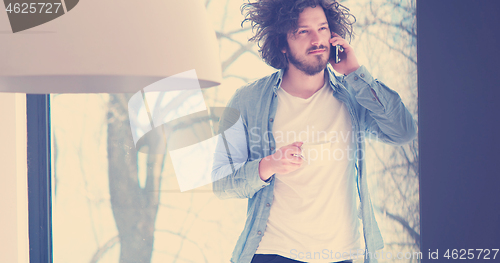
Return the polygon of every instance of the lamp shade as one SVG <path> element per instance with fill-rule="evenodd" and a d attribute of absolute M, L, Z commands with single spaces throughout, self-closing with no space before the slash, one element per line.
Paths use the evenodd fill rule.
<path fill-rule="evenodd" d="M 6 12 L 0 11 L 0 92 L 47 93 L 134 93 L 154 82 L 190 70 L 195 70 L 201 88 L 219 85 L 221 80 L 221 69 L 216 36 L 201 0 L 150 0 L 146 1 L 130 0 L 112 1 L 86 0 L 81 1 L 68 12 L 48 22 L 26 30 L 13 33 Z"/>

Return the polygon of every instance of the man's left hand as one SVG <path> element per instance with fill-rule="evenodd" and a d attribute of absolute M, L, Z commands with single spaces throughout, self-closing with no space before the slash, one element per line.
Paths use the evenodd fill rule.
<path fill-rule="evenodd" d="M 354 53 L 354 51 L 347 41 L 337 34 L 332 31 L 332 37 L 329 41 L 331 44 L 330 48 L 331 52 L 336 45 L 339 45 L 343 47 L 344 51 L 339 54 L 341 61 L 336 64 L 334 59 L 330 58 L 329 62 L 333 67 L 335 71 L 342 74 L 347 75 L 357 70 L 360 66 Z"/>

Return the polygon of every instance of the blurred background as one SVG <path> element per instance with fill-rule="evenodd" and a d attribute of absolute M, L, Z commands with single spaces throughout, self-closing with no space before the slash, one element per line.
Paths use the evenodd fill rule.
<path fill-rule="evenodd" d="M 51 97 L 52 132 L 53 238 L 55 263 L 138 262 L 228 262 L 239 235 L 243 228 L 246 215 L 247 199 L 218 200 L 208 185 L 184 192 L 180 192 L 169 155 L 142 154 L 135 149 L 129 126 L 127 103 L 132 94 L 56 94 Z M 403 102 L 417 121 L 418 117 L 416 8 L 414 0 L 345 0 L 339 2 L 351 10 L 357 21 L 354 25 L 355 35 L 351 42 L 360 63 L 366 66 L 372 75 L 400 94 Z M 414 256 L 401 259 L 395 258 L 398 252 L 405 254 L 420 251 L 419 172 L 418 139 L 407 145 L 396 147 L 369 140 L 367 144 L 367 162 L 370 191 L 376 215 L 385 243 L 384 253 L 391 252 L 392 258 L 379 258 L 380 262 L 420 262 Z M 243 1 L 227 0 L 203 0 L 217 36 L 224 80 L 220 86 L 202 90 L 207 107 L 224 107 L 236 89 L 253 80 L 269 75 L 275 71 L 260 60 L 257 46 L 247 41 L 252 32 L 248 24 L 240 25 L 243 18 L 239 10 Z"/>

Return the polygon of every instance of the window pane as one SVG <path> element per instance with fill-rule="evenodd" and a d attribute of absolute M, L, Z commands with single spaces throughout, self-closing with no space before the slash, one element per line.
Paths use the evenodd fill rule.
<path fill-rule="evenodd" d="M 129 94 L 82 94 L 78 95 L 56 95 L 52 96 L 52 127 L 54 138 L 53 158 L 54 162 L 53 177 L 53 222 L 54 262 L 119 262 L 120 257 L 127 262 L 173 262 L 175 258 L 179 262 L 225 262 L 235 243 L 244 219 L 246 202 L 242 200 L 221 201 L 214 196 L 209 185 L 181 193 L 168 155 L 148 154 L 136 151 L 132 138 L 127 109 Z"/>
<path fill-rule="evenodd" d="M 77 95 L 52 95 L 51 102 L 53 144 L 52 157 L 54 262 L 120 262 L 158 262 L 227 262 L 243 228 L 246 216 L 246 200 L 219 200 L 212 194 L 211 184 L 181 193 L 170 156 L 144 153 L 136 151 L 130 126 L 127 104 L 133 94 L 81 94 Z M 361 64 L 365 65 L 373 75 L 398 92 L 406 106 L 417 120 L 417 95 L 415 1 L 399 1 L 395 4 L 384 0 L 342 1 L 358 19 L 354 29 L 357 35 L 351 43 Z M 366 153 L 369 185 L 375 212 L 385 243 L 384 253 L 419 251 L 420 230 L 418 185 L 418 140 L 399 148 L 368 140 Z M 215 107 L 225 106 L 235 90 L 246 83 L 275 72 L 259 58 L 257 46 L 246 46 L 252 32 L 247 23 L 241 29 L 240 1 L 208 0 L 206 5 L 219 39 L 224 80 L 221 86 L 203 90 L 205 105 Z M 402 262 L 394 258 L 380 262 Z"/>

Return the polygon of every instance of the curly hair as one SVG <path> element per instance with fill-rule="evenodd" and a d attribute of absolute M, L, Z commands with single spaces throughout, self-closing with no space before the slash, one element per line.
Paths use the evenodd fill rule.
<path fill-rule="evenodd" d="M 284 48 L 288 47 L 287 36 L 288 33 L 295 33 L 298 29 L 298 23 L 299 15 L 306 7 L 312 7 L 321 6 L 325 13 L 330 30 L 344 38 L 349 37 L 349 41 L 353 37 L 352 24 L 356 21 L 354 16 L 349 13 L 349 9 L 339 3 L 335 0 L 259 0 L 255 2 L 249 2 L 242 5 L 241 11 L 245 18 L 241 24 L 242 26 L 245 22 L 250 21 L 255 34 L 249 41 L 256 41 L 259 47 L 259 51 L 264 61 L 269 65 L 277 69 L 282 69 L 287 67 L 288 63 L 286 58 L 281 51 Z M 352 17 L 354 20 L 351 22 Z"/>

